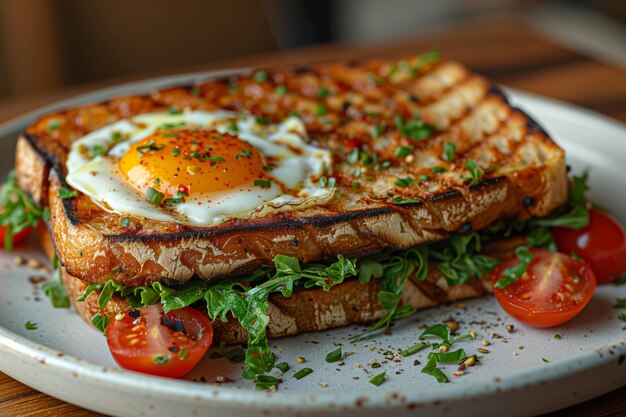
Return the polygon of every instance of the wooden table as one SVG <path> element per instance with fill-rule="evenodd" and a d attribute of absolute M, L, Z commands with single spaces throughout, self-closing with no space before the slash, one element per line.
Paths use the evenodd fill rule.
<path fill-rule="evenodd" d="M 459 59 L 475 70 L 488 76 L 498 83 L 562 100 L 598 111 L 626 122 L 626 71 L 599 62 L 550 42 L 516 19 L 501 19 L 470 22 L 425 38 L 364 47 L 345 45 L 329 45 L 291 51 L 287 53 L 273 53 L 235 59 L 199 67 L 183 68 L 176 72 L 183 72 L 247 66 L 267 66 L 385 55 L 402 54 L 412 54 L 438 46 L 447 58 Z M 0 416 L 97 416 L 99 415 L 63 402 L 36 391 L 0 373 Z M 606 395 L 573 407 L 549 414 L 550 417 L 565 416 L 626 416 L 626 387 L 622 387 Z M 33 97 L 10 103 L 0 103 L 0 121 L 25 111 L 95 88 L 107 86 L 110 82 L 92 86 L 82 86 Z M 144 78 L 163 74 L 147 74 Z"/>

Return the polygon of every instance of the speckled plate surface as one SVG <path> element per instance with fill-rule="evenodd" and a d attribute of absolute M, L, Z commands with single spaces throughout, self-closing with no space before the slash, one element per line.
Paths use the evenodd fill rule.
<path fill-rule="evenodd" d="M 285 379 L 276 393 L 254 391 L 252 382 L 240 379 L 240 365 L 232 365 L 227 360 L 206 358 L 185 380 L 170 380 L 124 371 L 116 367 L 100 334 L 86 325 L 73 310 L 54 310 L 29 277 L 41 275 L 14 264 L 13 255 L 44 260 L 43 255 L 34 243 L 8 255 L 0 252 L 0 370 L 40 391 L 86 408 L 112 415 L 127 416 L 180 416 L 327 415 L 331 413 L 358 416 L 402 415 L 407 414 L 444 415 L 462 411 L 465 416 L 501 415 L 514 416 L 534 415 L 578 403 L 626 384 L 626 323 L 618 318 L 624 312 L 613 308 L 616 298 L 626 297 L 626 286 L 604 286 L 599 289 L 590 304 L 578 318 L 555 329 L 534 329 L 523 326 L 507 316 L 491 297 L 423 311 L 397 324 L 392 335 L 352 344 L 346 339 L 363 328 L 354 327 L 272 341 L 279 361 L 287 361 L 292 369 L 283 375 L 277 370 L 272 373 Z M 626 224 L 626 189 L 623 171 L 626 160 L 626 126 L 605 117 L 564 104 L 519 92 L 510 92 L 513 102 L 528 111 L 566 148 L 574 173 L 591 167 L 591 197 Z M 423 325 L 437 323 L 451 317 L 460 322 L 460 332 L 476 331 L 478 338 L 457 343 L 468 352 L 477 352 L 483 338 L 489 340 L 488 353 L 481 353 L 480 363 L 460 377 L 452 377 L 453 365 L 442 368 L 452 382 L 438 385 L 432 377 L 420 373 L 428 351 L 405 358 L 397 356 L 398 351 L 415 343 Z M 15 136 L 39 114 L 59 108 L 206 78 L 219 73 L 179 76 L 122 86 L 85 95 L 22 117 L 0 127 L 0 154 L 7 156 L 0 163 L 0 172 L 5 173 L 11 168 Z M 348 354 L 343 365 L 325 363 L 324 356 L 340 343 Z M 305 366 L 314 369 L 314 373 L 301 380 L 292 379 L 293 372 Z M 368 379 L 384 371 L 388 378 L 379 388 L 369 384 Z M 26 321 L 37 322 L 37 330 L 26 330 Z M 217 375 L 233 381 L 221 384 L 215 383 Z M 298 356 L 306 358 L 307 364 L 297 364 Z M 514 330 L 509 332 L 506 325 L 514 325 Z"/>

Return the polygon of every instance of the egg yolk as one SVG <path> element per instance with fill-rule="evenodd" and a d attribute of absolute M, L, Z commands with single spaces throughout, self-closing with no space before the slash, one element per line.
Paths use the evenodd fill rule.
<path fill-rule="evenodd" d="M 257 149 L 235 136 L 214 131 L 191 129 L 159 131 L 133 144 L 125 155 L 120 158 L 119 167 L 128 182 L 141 192 L 145 192 L 149 186 L 171 198 L 182 192 L 188 195 L 195 193 L 210 193 L 223 191 L 246 185 L 252 185 L 255 180 L 268 178 L 264 169 L 264 159 Z"/>

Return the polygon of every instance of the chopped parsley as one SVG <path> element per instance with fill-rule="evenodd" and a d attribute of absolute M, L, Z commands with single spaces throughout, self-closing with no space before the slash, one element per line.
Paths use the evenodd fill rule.
<path fill-rule="evenodd" d="M 414 147 L 412 146 L 404 146 L 396 148 L 394 155 L 397 157 L 405 157 L 409 155 L 414 151 Z"/>
<path fill-rule="evenodd" d="M 286 362 L 280 362 L 275 365 L 275 368 L 279 369 L 282 373 L 283 373 L 287 372 L 290 368 L 289 364 Z"/>
<path fill-rule="evenodd" d="M 124 227 L 126 227 L 130 226 L 131 222 L 129 218 L 128 217 L 124 217 L 120 220 L 120 224 Z"/>
<path fill-rule="evenodd" d="M 386 372 L 384 372 L 382 373 L 377 375 L 371 378 L 369 381 L 372 385 L 379 386 L 385 381 L 386 377 Z"/>
<path fill-rule="evenodd" d="M 28 330 L 34 330 L 38 329 L 38 327 L 37 323 L 29 321 L 28 320 L 25 324 L 25 328 Z"/>
<path fill-rule="evenodd" d="M 74 190 L 71 190 L 63 186 L 61 186 L 58 191 L 58 197 L 62 199 L 69 199 L 74 198 L 78 196 L 78 192 Z"/>
<path fill-rule="evenodd" d="M 394 183 L 396 186 L 404 188 L 409 186 L 414 183 L 414 179 L 410 177 L 406 177 L 404 178 L 400 178 L 396 180 L 395 181 Z"/>
<path fill-rule="evenodd" d="M 275 94 L 279 96 L 282 96 L 288 93 L 288 88 L 284 85 L 278 85 L 275 90 Z"/>
<path fill-rule="evenodd" d="M 471 184 L 474 185 L 478 184 L 479 180 L 482 178 L 483 174 L 483 170 L 481 170 L 478 166 L 476 161 L 475 160 L 471 160 L 464 163 L 465 167 L 470 171 L 471 177 Z"/>
<path fill-rule="evenodd" d="M 299 380 L 313 373 L 313 370 L 310 368 L 302 368 L 302 369 L 296 372 L 293 376 L 295 379 Z"/>
<path fill-rule="evenodd" d="M 434 167 L 431 169 L 433 173 L 443 173 L 447 170 L 445 168 L 437 166 L 438 167 Z"/>
<path fill-rule="evenodd" d="M 59 129 L 60 125 L 59 121 L 53 119 L 48 122 L 48 129 L 49 131 L 53 131 Z"/>
<path fill-rule="evenodd" d="M 341 347 L 338 347 L 338 348 L 334 350 L 326 355 L 326 362 L 331 363 L 341 360 L 342 356 L 343 356 Z"/>
<path fill-rule="evenodd" d="M 253 76 L 253 80 L 257 83 L 262 83 L 267 81 L 269 77 L 268 73 L 265 71 L 256 71 Z"/>
<path fill-rule="evenodd" d="M 322 98 L 327 98 L 330 93 L 329 89 L 325 87 L 320 87 L 317 92 L 317 97 Z"/>
<path fill-rule="evenodd" d="M 271 181 L 267 180 L 257 179 L 255 180 L 254 181 L 254 186 L 256 186 L 264 188 L 269 188 L 271 185 Z"/>
<path fill-rule="evenodd" d="M 327 107 L 323 104 L 319 103 L 317 103 L 315 107 L 314 115 L 319 117 L 325 115 L 327 111 Z"/>
<path fill-rule="evenodd" d="M 419 141 L 423 140 L 427 138 L 433 133 L 434 129 L 433 127 L 425 123 L 419 119 L 414 119 L 407 122 L 406 123 L 401 115 L 396 115 L 395 120 L 396 127 L 399 132 L 404 136 L 408 137 L 415 141 Z"/>
<path fill-rule="evenodd" d="M 146 201 L 156 205 L 160 205 L 164 198 L 164 193 L 161 192 L 149 186 L 146 191 Z"/>
<path fill-rule="evenodd" d="M 410 198 L 406 199 L 401 196 L 396 196 L 391 200 L 396 204 L 401 204 L 399 205 L 408 204 L 413 204 L 422 203 L 421 199 L 417 198 Z"/>
<path fill-rule="evenodd" d="M 445 142 L 444 147 L 444 151 L 443 158 L 448 161 L 452 161 L 454 159 L 456 152 L 456 147 L 454 143 L 450 142 Z"/>

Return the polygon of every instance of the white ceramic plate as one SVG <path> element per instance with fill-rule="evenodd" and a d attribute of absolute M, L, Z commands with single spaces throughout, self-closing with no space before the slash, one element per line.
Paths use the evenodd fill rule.
<path fill-rule="evenodd" d="M 286 361 L 291 365 L 276 393 L 254 391 L 252 382 L 240 379 L 240 365 L 232 365 L 224 359 L 205 359 L 188 378 L 207 382 L 195 382 L 157 378 L 121 370 L 116 367 L 100 334 L 86 325 L 73 310 L 55 310 L 28 278 L 34 274 L 26 268 L 14 266 L 13 256 L 1 253 L 0 261 L 0 370 L 40 391 L 86 408 L 112 415 L 129 416 L 251 416 L 260 414 L 278 416 L 297 414 L 310 416 L 337 413 L 347 416 L 397 416 L 417 412 L 427 415 L 443 415 L 462 411 L 465 416 L 502 415 L 517 416 L 538 414 L 575 404 L 626 384 L 626 324 L 617 318 L 622 312 L 612 307 L 617 297 L 626 297 L 626 287 L 606 286 L 599 288 L 591 303 L 578 318 L 556 329 L 532 329 L 515 322 L 505 314 L 491 297 L 465 302 L 466 308 L 447 306 L 420 312 L 396 325 L 393 334 L 354 344 L 348 343 L 346 338 L 362 329 L 356 327 L 277 340 L 272 342 L 279 361 Z M 591 167 L 591 197 L 626 223 L 626 188 L 623 182 L 623 166 L 626 161 L 626 127 L 603 116 L 561 103 L 519 92 L 510 92 L 514 103 L 529 111 L 565 148 L 574 173 Z M 452 381 L 448 384 L 438 384 L 432 377 L 419 373 L 422 367 L 414 364 L 415 359 L 425 363 L 426 351 L 403 359 L 389 355 L 415 343 L 421 325 L 438 323 L 450 317 L 461 322 L 461 332 L 473 330 L 480 336 L 475 340 L 459 342 L 458 346 L 474 354 L 483 338 L 490 340 L 489 353 L 463 376 L 453 379 L 454 366 L 443 368 Z M 0 127 L 0 151 L 4 156 L 12 153 L 15 135 L 40 114 L 60 108 L 212 77 L 219 73 L 187 75 L 122 86 L 82 96 L 28 115 Z M 353 352 L 342 366 L 326 363 L 323 357 L 341 343 L 345 352 Z M 35 244 L 16 250 L 15 255 L 45 259 Z M 315 369 L 314 373 L 299 381 L 292 378 L 293 372 L 305 366 Z M 367 383 L 371 377 L 385 371 L 389 377 L 379 388 Z M 213 382 L 219 374 L 236 381 L 220 385 Z M 3 173 L 13 164 L 8 157 L 0 163 Z M 37 322 L 38 330 L 25 330 L 25 322 Z M 296 363 L 297 356 L 306 357 L 307 364 Z M 513 334 L 506 331 L 507 324 L 516 325 Z M 495 339 L 494 332 L 504 337 Z"/>

